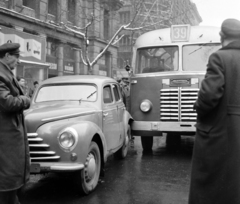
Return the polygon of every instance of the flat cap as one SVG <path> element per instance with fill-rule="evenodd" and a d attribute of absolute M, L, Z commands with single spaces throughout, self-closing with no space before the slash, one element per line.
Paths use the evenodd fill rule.
<path fill-rule="evenodd" d="M 19 51 L 20 45 L 19 43 L 6 43 L 0 46 L 0 53 L 5 53 L 16 54 L 20 54 L 20 49 Z"/>
<path fill-rule="evenodd" d="M 224 20 L 221 26 L 221 31 L 225 36 L 230 37 L 236 37 L 240 38 L 240 21 L 236 19 L 228 19 Z"/>

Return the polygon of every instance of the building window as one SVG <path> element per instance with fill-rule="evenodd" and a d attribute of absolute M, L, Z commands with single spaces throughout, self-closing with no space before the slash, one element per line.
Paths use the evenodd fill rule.
<path fill-rule="evenodd" d="M 58 4 L 57 6 L 58 2 L 57 4 L 58 0 L 48 0 L 48 13 L 52 15 L 57 16 L 57 12 Z"/>
<path fill-rule="evenodd" d="M 125 24 L 130 22 L 130 11 L 125 11 L 127 12 L 121 12 L 119 13 L 120 17 L 120 22 L 121 24 Z"/>
<path fill-rule="evenodd" d="M 109 23 L 110 15 L 109 11 L 105 9 L 104 12 L 104 39 L 108 39 L 109 37 Z"/>
<path fill-rule="evenodd" d="M 22 6 L 28 7 L 34 10 L 35 10 L 36 1 L 35 3 L 35 1 L 37 0 L 23 0 L 22 4 L 24 5 Z"/>
<path fill-rule="evenodd" d="M 49 38 L 51 39 L 47 39 L 46 48 L 47 55 L 53 56 L 56 57 L 57 55 L 57 49 L 58 45 L 57 42 L 54 41 L 54 39 Z"/>
<path fill-rule="evenodd" d="M 126 35 L 120 40 L 119 44 L 122 45 L 130 45 L 131 41 L 130 43 L 130 36 L 129 35 Z"/>
<path fill-rule="evenodd" d="M 74 46 L 70 45 L 66 44 L 68 45 L 64 45 L 64 59 L 70 59 L 74 60 L 74 50 L 71 48 Z"/>
<path fill-rule="evenodd" d="M 68 0 L 68 21 L 69 21 L 74 24 L 75 24 L 75 12 L 76 4 L 76 0 Z"/>

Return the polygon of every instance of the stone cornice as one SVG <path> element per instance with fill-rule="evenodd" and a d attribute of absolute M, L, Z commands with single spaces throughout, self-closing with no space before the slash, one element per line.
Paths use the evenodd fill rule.
<path fill-rule="evenodd" d="M 56 25 L 49 22 L 47 22 L 31 17 L 24 15 L 13 10 L 7 9 L 3 7 L 0 7 L 0 14 L 2 15 L 1 19 L 3 23 L 4 19 L 3 16 L 10 18 L 14 21 L 11 22 L 7 21 L 4 23 L 15 25 L 20 22 L 23 27 L 29 28 L 29 27 L 33 28 L 33 30 L 37 31 L 41 31 L 43 28 L 47 35 L 49 31 L 50 32 L 54 31 L 58 32 L 60 34 L 71 36 L 71 37 L 83 39 L 84 38 L 80 35 L 66 30 L 56 24 Z"/>

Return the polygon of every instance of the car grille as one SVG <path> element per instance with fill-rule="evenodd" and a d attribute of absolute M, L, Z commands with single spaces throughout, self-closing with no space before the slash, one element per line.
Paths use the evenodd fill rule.
<path fill-rule="evenodd" d="M 196 101 L 198 94 L 199 89 L 184 89 L 181 87 L 179 87 L 175 89 L 164 89 L 160 90 L 160 120 L 163 121 L 175 121 L 192 122 L 196 121 L 196 117 L 197 115 L 195 111 L 193 109 L 194 102 Z"/>
<path fill-rule="evenodd" d="M 56 153 L 55 152 L 50 150 L 50 145 L 45 143 L 41 137 L 39 137 L 37 133 L 28 133 L 28 139 L 30 151 L 30 157 L 32 162 L 39 161 L 43 162 L 46 161 L 46 162 L 59 160 L 60 158 L 60 156 L 56 155 Z"/>

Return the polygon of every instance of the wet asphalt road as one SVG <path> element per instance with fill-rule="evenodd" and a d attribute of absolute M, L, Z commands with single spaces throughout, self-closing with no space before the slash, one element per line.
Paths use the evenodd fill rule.
<path fill-rule="evenodd" d="M 105 176 L 99 184 L 96 190 L 91 194 L 87 196 L 80 196 L 70 181 L 69 177 L 52 174 L 32 176 L 29 183 L 20 195 L 21 204 L 187 204 L 189 188 L 192 151 L 193 145 L 193 137 L 186 137 L 182 138 L 182 143 L 180 149 L 173 151 L 166 150 L 165 141 L 165 137 L 154 137 L 153 154 L 143 154 L 141 144 L 140 137 L 135 137 L 134 146 L 130 148 L 128 156 L 125 160 L 116 160 L 111 156 L 106 165 L 105 172 Z"/>

